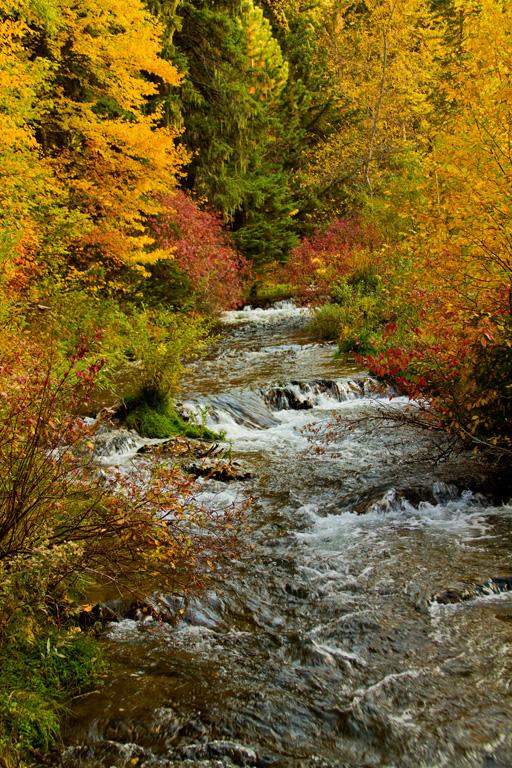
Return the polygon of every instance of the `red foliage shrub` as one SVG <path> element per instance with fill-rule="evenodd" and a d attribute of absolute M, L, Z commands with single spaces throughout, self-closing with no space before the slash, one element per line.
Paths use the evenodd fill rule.
<path fill-rule="evenodd" d="M 324 230 L 315 232 L 311 237 L 305 238 L 293 252 L 282 273 L 282 280 L 295 285 L 301 295 L 313 297 L 324 297 L 329 295 L 333 281 L 350 274 L 357 268 L 357 255 L 362 249 L 371 250 L 377 246 L 377 238 L 374 232 L 363 226 L 357 217 L 336 220 Z"/>
<path fill-rule="evenodd" d="M 248 263 L 233 247 L 219 217 L 213 213 L 201 210 L 193 200 L 183 192 L 179 191 L 175 194 L 159 199 L 166 211 L 151 222 L 152 233 L 159 245 L 165 248 L 174 247 L 176 263 L 190 280 L 194 291 L 194 298 L 199 308 L 214 311 L 232 308 L 241 304 L 243 298 L 242 283 L 248 272 Z"/>
<path fill-rule="evenodd" d="M 238 550 L 237 531 L 241 507 L 233 507 L 220 513 L 205 508 L 195 499 L 196 485 L 178 469 L 165 460 L 138 461 L 122 471 L 108 470 L 98 464 L 93 448 L 99 423 L 87 424 L 75 412 L 88 404 L 103 361 L 92 359 L 86 346 L 80 343 L 64 367 L 56 365 L 55 355 L 24 338 L 2 349 L 0 368 L 0 577 L 5 579 L 44 569 L 40 598 L 46 601 L 67 581 L 85 577 L 98 584 L 113 585 L 118 593 L 145 594 L 155 586 L 181 591 L 196 588 L 225 557 L 231 558 Z M 18 609 L 16 599 L 7 605 L 0 589 L 0 634 Z"/>

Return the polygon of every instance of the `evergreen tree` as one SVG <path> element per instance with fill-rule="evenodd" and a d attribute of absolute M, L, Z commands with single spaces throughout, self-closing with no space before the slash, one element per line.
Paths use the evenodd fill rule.
<path fill-rule="evenodd" d="M 289 77 L 283 93 L 282 106 L 286 128 L 284 135 L 282 154 L 285 159 L 285 167 L 291 174 L 298 209 L 297 222 L 302 233 L 308 232 L 313 224 L 324 219 L 325 200 L 329 198 L 329 191 L 312 182 L 306 171 L 320 147 L 334 134 L 339 131 L 341 125 L 338 101 L 336 73 L 331 63 L 332 29 L 336 17 L 332 0 L 319 0 L 305 2 L 301 0 L 261 0 L 261 4 L 271 20 L 289 66 Z"/>
<path fill-rule="evenodd" d="M 297 240 L 293 211 L 295 207 L 282 148 L 283 126 L 282 96 L 288 77 L 288 66 L 269 22 L 252 0 L 222 0 L 181 0 L 176 18 L 175 3 L 153 0 L 147 0 L 152 11 L 161 15 L 163 6 L 167 17 L 168 34 L 173 34 L 173 50 L 169 55 L 184 76 L 179 95 L 170 95 L 168 114 L 174 113 L 174 121 L 181 119 L 184 128 L 183 140 L 192 155 L 183 184 L 198 199 L 219 211 L 234 233 L 235 239 L 243 253 L 258 263 L 284 259 Z"/>

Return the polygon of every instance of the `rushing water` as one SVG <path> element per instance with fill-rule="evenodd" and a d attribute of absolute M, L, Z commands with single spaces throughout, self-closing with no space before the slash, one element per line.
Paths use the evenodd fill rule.
<path fill-rule="evenodd" d="M 105 642 L 113 664 L 106 686 L 76 703 L 61 764 L 65 766 L 170 768 L 174 766 L 305 766 L 471 767 L 512 766 L 512 593 L 482 597 L 447 606 L 430 600 L 433 593 L 512 573 L 512 505 L 494 506 L 477 492 L 478 468 L 460 457 L 438 465 L 431 461 L 442 447 L 431 436 L 385 421 L 371 429 L 359 420 L 387 403 L 398 410 L 407 406 L 399 397 L 391 400 L 349 360 L 333 360 L 333 345 L 313 343 L 305 331 L 305 313 L 286 305 L 277 309 L 227 313 L 225 334 L 211 357 L 190 369 L 185 389 L 187 408 L 202 412 L 214 428 L 225 430 L 236 454 L 252 465 L 254 480 L 228 484 L 203 482 L 203 500 L 219 505 L 251 496 L 251 549 L 211 584 L 207 594 L 192 600 L 177 626 L 127 620 L 111 625 Z M 321 451 L 313 450 L 311 432 L 327 424 L 333 413 L 345 417 L 353 428 L 333 432 Z"/>

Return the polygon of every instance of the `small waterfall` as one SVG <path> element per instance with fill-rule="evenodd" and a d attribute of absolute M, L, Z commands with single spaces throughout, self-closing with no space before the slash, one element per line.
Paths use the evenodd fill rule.
<path fill-rule="evenodd" d="M 264 401 L 272 411 L 289 410 L 302 410 L 311 409 L 317 406 L 327 404 L 329 400 L 337 402 L 343 402 L 360 398 L 373 397 L 382 394 L 382 387 L 373 379 L 369 378 L 339 379 L 317 379 L 309 381 L 292 381 L 288 383 L 266 387 L 261 389 Z"/>
<path fill-rule="evenodd" d="M 102 460 L 116 457 L 133 455 L 147 442 L 139 435 L 134 431 L 123 429 L 114 429 L 102 426 L 98 431 L 94 438 L 94 451 L 95 457 Z"/>
<path fill-rule="evenodd" d="M 255 429 L 265 429 L 275 426 L 279 423 L 277 419 L 273 417 L 263 400 L 256 392 L 244 391 L 238 393 L 234 392 L 226 394 L 211 396 L 202 400 L 201 406 L 206 407 L 210 421 L 214 424 L 222 424 L 226 413 L 236 424 Z"/>
<path fill-rule="evenodd" d="M 183 410 L 198 417 L 206 413 L 208 422 L 213 426 L 222 427 L 226 420 L 251 429 L 268 429 L 282 423 L 273 413 L 285 410 L 310 410 L 316 407 L 334 407 L 340 402 L 377 396 L 382 394 L 382 387 L 370 378 L 343 379 L 317 379 L 309 381 L 291 381 L 287 383 L 271 385 L 255 390 L 234 390 L 228 393 L 207 396 L 183 404 Z"/>
<path fill-rule="evenodd" d="M 223 321 L 226 325 L 233 325 L 250 323 L 253 324 L 276 324 L 288 321 L 304 322 L 312 312 L 309 308 L 299 307 L 291 300 L 277 302 L 272 306 L 266 309 L 247 306 L 240 310 L 235 310 L 224 312 L 222 317 Z"/>

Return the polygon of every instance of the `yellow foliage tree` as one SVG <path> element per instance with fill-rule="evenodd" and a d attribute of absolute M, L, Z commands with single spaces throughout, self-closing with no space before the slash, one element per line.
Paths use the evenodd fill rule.
<path fill-rule="evenodd" d="M 428 99 L 435 77 L 435 51 L 437 34 L 433 25 L 426 0 L 368 0 L 363 4 L 347 0 L 342 3 L 331 3 L 332 25 L 325 40 L 330 52 L 333 77 L 338 84 L 337 103 L 341 127 L 323 146 L 316 148 L 311 157 L 309 173 L 321 189 L 343 189 L 345 200 L 369 201 L 373 208 L 380 196 L 385 200 L 390 194 L 394 177 L 399 177 L 404 188 L 411 189 L 407 177 L 417 160 L 418 140 L 426 144 L 432 106 Z"/>
<path fill-rule="evenodd" d="M 436 84 L 435 99 L 440 106 L 440 117 L 430 127 L 430 144 L 422 159 L 423 176 L 416 193 L 398 208 L 398 213 L 410 222 L 408 233 L 391 244 L 402 258 L 397 274 L 395 298 L 399 322 L 397 332 L 384 342 L 393 349 L 377 358 L 376 372 L 400 377 L 412 396 L 428 396 L 445 426 L 462 437 L 510 452 L 512 425 L 512 157 L 510 138 L 512 133 L 512 6 L 499 0 L 481 0 L 477 3 L 456 3 L 457 32 L 454 36 L 447 18 L 441 71 Z"/>
<path fill-rule="evenodd" d="M 34 213 L 34 198 L 42 195 L 51 177 L 50 170 L 39 155 L 37 140 L 31 122 L 38 117 L 38 96 L 42 92 L 48 72 L 47 62 L 30 63 L 23 46 L 23 40 L 30 30 L 22 19 L 7 15 L 7 11 L 14 11 L 14 4 L 1 1 L 0 7 L 0 112 L 2 123 L 0 138 L 0 272 L 4 286 L 18 280 L 23 281 L 30 271 L 41 236 Z"/>
<path fill-rule="evenodd" d="M 146 231 L 146 218 L 158 212 L 155 196 L 172 188 L 184 156 L 171 129 L 160 127 L 160 113 L 149 108 L 149 100 L 163 82 L 177 86 L 180 79 L 174 67 L 159 57 L 161 29 L 139 0 L 61 0 L 42 0 L 38 4 L 22 0 L 1 0 L 0 9 L 3 25 L 1 70 L 10 87 L 3 90 L 3 111 L 9 115 L 8 132 L 1 139 L 4 154 L 22 148 L 16 161 L 34 169 L 36 187 L 30 205 L 32 218 L 50 206 L 69 226 L 53 226 L 53 269 L 80 277 L 92 274 L 95 287 L 101 287 L 119 269 L 160 257 Z M 9 192 L 6 206 L 16 213 L 15 191 Z M 56 242 L 60 245 L 60 255 L 65 257 L 58 264 Z M 7 169 L 10 180 L 15 178 L 14 167 Z M 31 228 L 26 226 L 24 242 L 30 238 Z"/>
<path fill-rule="evenodd" d="M 443 358 L 457 361 L 457 382 L 451 389 L 450 415 L 461 434 L 490 437 L 503 445 L 510 445 L 512 390 L 510 380 L 512 372 L 512 156 L 510 141 L 512 129 L 512 8 L 499 0 L 482 0 L 477 7 L 470 4 L 464 8 L 464 21 L 458 57 L 452 61 L 442 87 L 444 98 L 450 109 L 449 119 L 437 130 L 432 152 L 425 163 L 424 205 L 417 218 L 418 233 L 413 239 L 415 271 L 408 283 L 408 290 L 421 289 L 426 310 L 422 337 L 428 345 L 439 336 L 439 329 L 444 327 Z"/>

